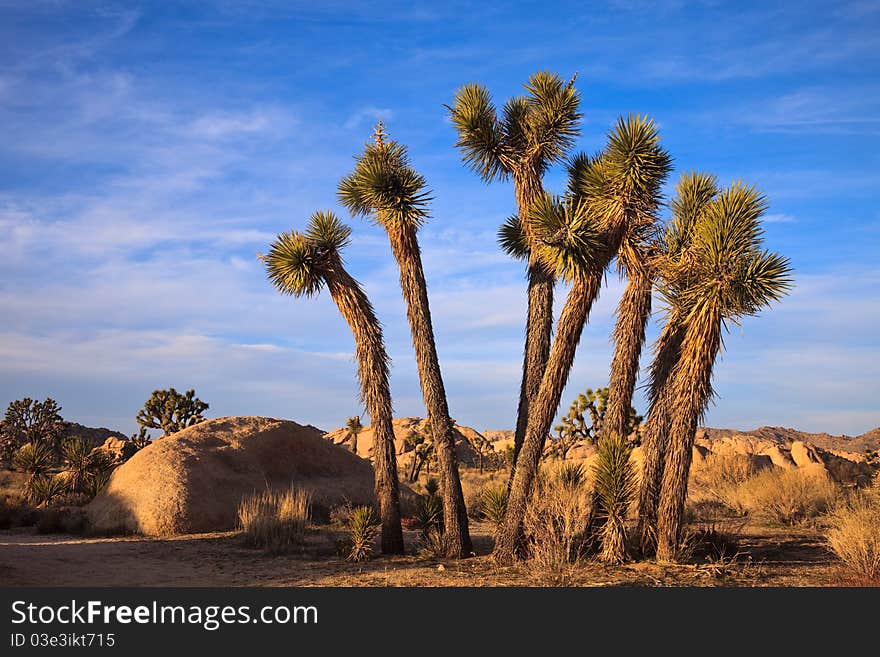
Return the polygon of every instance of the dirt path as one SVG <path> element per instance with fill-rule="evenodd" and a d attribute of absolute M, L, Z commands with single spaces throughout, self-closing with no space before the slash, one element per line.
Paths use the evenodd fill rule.
<path fill-rule="evenodd" d="M 564 574 L 557 582 L 523 565 L 499 569 L 486 554 L 490 545 L 489 536 L 476 533 L 479 556 L 457 563 L 413 556 L 389 558 L 378 557 L 357 565 L 335 556 L 333 546 L 338 535 L 325 529 L 312 535 L 302 554 L 271 556 L 242 546 L 235 533 L 200 534 L 161 539 L 140 537 L 89 538 L 60 535 L 39 535 L 30 530 L 0 531 L 0 581 L 9 586 L 451 586 L 480 586 L 541 585 L 561 582 L 574 585 L 695 586 L 821 586 L 835 583 L 835 563 L 817 535 L 808 531 L 752 530 L 742 536 L 739 555 L 734 559 L 717 559 L 699 565 L 660 565 L 652 563 L 637 563 L 611 569 L 591 561 Z M 415 545 L 415 536 L 407 536 L 410 545 Z"/>

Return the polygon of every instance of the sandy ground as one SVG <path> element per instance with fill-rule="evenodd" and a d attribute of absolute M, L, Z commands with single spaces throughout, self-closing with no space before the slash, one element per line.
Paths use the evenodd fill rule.
<path fill-rule="evenodd" d="M 473 529 L 478 556 L 460 561 L 441 561 L 425 556 L 376 557 L 358 565 L 335 556 L 334 543 L 343 534 L 324 528 L 312 532 L 301 554 L 269 555 L 243 546 L 236 532 L 199 534 L 162 539 L 140 537 L 100 538 L 36 534 L 32 529 L 0 530 L 0 582 L 9 586 L 468 586 L 520 586 L 560 584 L 524 564 L 500 568 L 487 555 L 492 546 L 487 527 L 478 525 Z M 743 528 L 736 558 L 687 565 L 631 564 L 614 568 L 590 561 L 565 573 L 561 583 L 582 586 L 628 585 L 635 586 L 823 586 L 840 584 L 835 562 L 814 530 Z M 416 536 L 410 533 L 407 545 L 416 545 Z"/>

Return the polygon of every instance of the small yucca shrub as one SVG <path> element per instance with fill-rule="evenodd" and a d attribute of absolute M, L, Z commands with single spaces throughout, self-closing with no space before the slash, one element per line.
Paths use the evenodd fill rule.
<path fill-rule="evenodd" d="M 57 475 L 53 476 L 47 475 L 40 475 L 29 479 L 26 485 L 29 499 L 37 506 L 48 506 L 65 495 L 68 491 L 68 486 L 64 477 Z"/>
<path fill-rule="evenodd" d="M 832 550 L 854 576 L 856 580 L 875 585 L 880 584 L 880 492 L 872 491 L 868 493 L 858 493 L 830 514 L 828 520 L 829 527 L 825 536 Z"/>
<path fill-rule="evenodd" d="M 559 467 L 555 473 L 558 480 L 563 486 L 572 487 L 579 487 L 586 483 L 587 477 L 587 472 L 581 463 L 564 462 Z"/>
<path fill-rule="evenodd" d="M 594 467 L 595 489 L 598 496 L 604 521 L 601 532 L 602 545 L 599 557 L 604 561 L 611 563 L 622 563 L 628 558 L 626 524 L 626 517 L 636 491 L 637 475 L 630 458 L 631 448 L 623 438 L 616 436 L 601 439 L 598 446 L 598 457 Z"/>
<path fill-rule="evenodd" d="M 367 559 L 372 554 L 374 541 L 379 532 L 380 522 L 371 506 L 358 506 L 353 509 L 349 521 L 350 543 L 349 560 L 357 562 Z"/>
<path fill-rule="evenodd" d="M 13 458 L 14 466 L 19 470 L 26 473 L 31 477 L 37 477 L 47 474 L 54 464 L 55 458 L 54 453 L 49 445 L 43 442 L 27 443 L 18 449 Z"/>
<path fill-rule="evenodd" d="M 443 530 L 443 512 L 442 501 L 439 496 L 427 494 L 418 496 L 415 503 L 414 516 L 423 533 L 435 529 Z"/>
<path fill-rule="evenodd" d="M 273 553 L 283 552 L 302 544 L 311 511 L 311 495 L 305 490 L 292 486 L 284 491 L 266 491 L 249 496 L 242 500 L 238 508 L 239 523 L 244 536 L 245 545 L 260 548 Z"/>
<path fill-rule="evenodd" d="M 492 486 L 487 486 L 482 490 L 480 498 L 481 516 L 495 527 L 496 530 L 503 525 L 508 499 L 508 491 L 507 486 L 503 484 Z"/>

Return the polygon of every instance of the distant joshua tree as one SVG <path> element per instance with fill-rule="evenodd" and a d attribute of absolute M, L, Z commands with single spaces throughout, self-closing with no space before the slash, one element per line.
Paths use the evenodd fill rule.
<path fill-rule="evenodd" d="M 209 404 L 204 402 L 195 396 L 195 390 L 191 389 L 182 394 L 177 392 L 173 387 L 166 390 L 154 390 L 151 395 L 137 415 L 136 420 L 142 429 L 162 429 L 163 437 L 204 421 L 203 412 L 209 408 Z"/>
<path fill-rule="evenodd" d="M 53 398 L 46 398 L 43 402 L 27 397 L 10 403 L 6 411 L 0 434 L 0 450 L 3 461 L 8 462 L 19 447 L 28 443 L 44 443 L 54 450 L 58 449 L 64 423 L 60 414 L 61 408 Z"/>
<path fill-rule="evenodd" d="M 317 212 L 312 216 L 304 233 L 293 231 L 279 235 L 264 258 L 268 278 L 280 292 L 298 297 L 317 295 L 325 285 L 354 336 L 361 393 L 374 430 L 375 493 L 379 506 L 382 528 L 381 539 L 382 551 L 387 554 L 402 554 L 404 550 L 400 513 L 398 474 L 392 422 L 392 407 L 389 384 L 389 360 L 385 349 L 381 327 L 370 302 L 360 285 L 345 269 L 340 252 L 349 243 L 351 230 L 330 212 Z"/>
<path fill-rule="evenodd" d="M 353 416 L 346 419 L 346 427 L 351 438 L 351 450 L 356 456 L 358 453 L 358 435 L 363 430 L 363 426 L 361 423 L 360 416 Z"/>
<path fill-rule="evenodd" d="M 417 231 L 428 216 L 429 195 L 424 177 L 411 167 L 405 146 L 387 139 L 381 121 L 376 128 L 373 142 L 366 145 L 364 153 L 358 157 L 355 170 L 340 182 L 338 192 L 341 202 L 356 216 L 371 217 L 385 229 L 399 270 L 401 290 L 407 306 L 407 312 L 425 405 L 433 431 L 433 442 L 439 464 L 444 512 L 445 542 L 450 557 L 467 557 L 472 552 L 467 513 L 458 470 L 454 432 L 437 353 Z"/>

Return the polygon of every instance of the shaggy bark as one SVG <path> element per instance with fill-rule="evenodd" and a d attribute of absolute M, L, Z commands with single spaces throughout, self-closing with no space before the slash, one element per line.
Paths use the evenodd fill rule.
<path fill-rule="evenodd" d="M 511 483 L 517 460 L 525 438 L 530 406 L 538 394 L 550 351 L 553 320 L 553 303 L 555 278 L 539 261 L 533 249 L 528 266 L 528 304 L 522 376 L 514 440 L 513 466 L 511 470 Z M 532 204 L 543 192 L 540 173 L 533 171 L 513 176 L 519 215 L 526 231 L 528 224 L 525 220 Z"/>
<path fill-rule="evenodd" d="M 650 370 L 649 405 L 648 417 L 642 437 L 643 463 L 639 497 L 637 533 L 643 555 L 649 555 L 654 551 L 656 535 L 656 516 L 668 440 L 670 413 L 668 406 L 672 396 L 667 384 L 679 359 L 684 333 L 682 326 L 675 317 L 670 317 L 655 344 L 655 356 Z"/>
<path fill-rule="evenodd" d="M 538 395 L 531 405 L 527 430 L 511 486 L 505 518 L 496 540 L 495 557 L 499 562 L 508 562 L 515 558 L 521 538 L 522 524 L 538 470 L 545 442 L 568 378 L 582 332 L 592 306 L 599 293 L 603 279 L 603 273 L 576 279 L 567 298 L 557 326 L 557 333 L 552 346 Z"/>
<path fill-rule="evenodd" d="M 467 557 L 473 552 L 469 531 L 467 513 L 461 486 L 455 449 L 453 424 L 450 418 L 445 390 L 436 349 L 426 285 L 416 233 L 413 228 L 401 225 L 393 225 L 387 222 L 386 227 L 390 240 L 392 252 L 398 264 L 401 289 L 407 305 L 407 312 L 424 400 L 431 426 L 440 472 L 441 494 L 444 511 L 444 524 L 450 557 Z"/>
<path fill-rule="evenodd" d="M 682 521 L 687 492 L 688 478 L 697 424 L 705 411 L 712 394 L 711 380 L 714 363 L 721 347 L 722 316 L 716 307 L 710 306 L 690 319 L 681 350 L 681 357 L 669 383 L 673 391 L 673 399 L 670 405 L 671 415 L 667 452 L 657 513 L 657 541 L 656 556 L 659 561 L 674 561 L 677 557 L 681 536 Z"/>
<path fill-rule="evenodd" d="M 381 326 L 367 297 L 356 281 L 339 264 L 326 279 L 329 292 L 355 337 L 358 374 L 361 385 L 361 393 L 375 433 L 374 452 L 375 484 L 375 495 L 378 503 L 382 526 L 381 535 L 381 549 L 384 554 L 401 554 L 405 551 L 400 516 L 399 485 L 392 419 L 392 406 L 389 383 L 389 360 L 385 350 Z"/>

